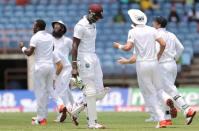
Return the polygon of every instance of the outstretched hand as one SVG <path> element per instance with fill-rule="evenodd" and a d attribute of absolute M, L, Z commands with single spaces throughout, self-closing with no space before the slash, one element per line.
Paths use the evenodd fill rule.
<path fill-rule="evenodd" d="M 121 57 L 116 61 L 120 64 L 129 64 L 129 60 L 123 57 Z"/>
<path fill-rule="evenodd" d="M 115 42 L 114 41 L 113 48 L 114 48 L 118 49 L 120 44 L 121 43 Z"/>

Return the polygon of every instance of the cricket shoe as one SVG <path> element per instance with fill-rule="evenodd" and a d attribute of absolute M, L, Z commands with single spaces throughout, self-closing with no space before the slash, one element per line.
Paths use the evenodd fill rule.
<path fill-rule="evenodd" d="M 93 124 L 95 125 L 89 125 L 88 128 L 91 129 L 106 129 L 106 127 L 98 123 Z"/>
<path fill-rule="evenodd" d="M 32 125 L 42 125 L 43 126 L 47 124 L 47 120 L 46 119 L 38 120 L 37 117 L 32 117 Z"/>
<path fill-rule="evenodd" d="M 176 118 L 177 116 L 177 110 L 174 105 L 173 101 L 170 99 L 169 99 L 166 101 L 166 105 L 170 108 L 170 112 L 171 118 Z"/>
<path fill-rule="evenodd" d="M 165 120 L 166 122 L 166 126 L 169 126 L 173 125 L 172 122 L 172 120 Z"/>
<path fill-rule="evenodd" d="M 167 125 L 168 127 L 166 120 L 165 120 L 158 122 L 158 123 L 155 128 L 166 128 Z"/>
<path fill-rule="evenodd" d="M 66 120 L 67 114 L 67 109 L 64 105 L 60 105 L 59 107 L 58 105 L 58 110 L 60 114 L 61 112 L 60 121 L 58 122 L 64 122 L 65 118 Z"/>
<path fill-rule="evenodd" d="M 71 113 L 72 109 L 68 109 L 70 110 L 67 110 L 68 115 L 69 114 L 73 124 L 76 126 L 80 125 L 79 124 L 78 120 L 78 116 L 79 114 L 74 115 Z"/>
<path fill-rule="evenodd" d="M 193 119 L 196 114 L 196 111 L 191 108 L 189 108 L 186 114 L 186 125 L 190 125 L 191 124 Z"/>

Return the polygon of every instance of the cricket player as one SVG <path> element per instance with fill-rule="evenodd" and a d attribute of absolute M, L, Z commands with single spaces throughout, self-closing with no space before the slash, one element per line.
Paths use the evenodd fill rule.
<path fill-rule="evenodd" d="M 166 42 L 167 44 L 165 48 L 165 50 L 161 58 L 159 59 L 160 69 L 161 72 L 163 77 L 162 76 L 164 83 L 165 81 L 164 91 L 172 97 L 175 102 L 175 103 L 180 110 L 183 111 L 186 118 L 186 123 L 187 125 L 191 124 L 192 121 L 196 113 L 192 108 L 187 105 L 182 97 L 179 93 L 174 83 L 175 83 L 176 78 L 177 74 L 177 66 L 176 61 L 178 61 L 184 49 L 183 45 L 181 43 L 175 35 L 175 34 L 172 33 L 166 30 L 167 22 L 166 18 L 159 16 L 160 17 L 155 17 L 153 24 L 153 25 L 158 31 L 158 32 L 161 36 Z"/>
<path fill-rule="evenodd" d="M 100 97 L 102 98 L 106 95 L 104 93 L 103 76 L 101 68 L 99 59 L 96 54 L 95 51 L 95 44 L 96 36 L 97 32 L 95 23 L 99 20 L 103 18 L 103 9 L 101 5 L 99 4 L 91 4 L 89 7 L 88 11 L 88 15 L 84 16 L 75 26 L 74 31 L 73 41 L 72 56 L 72 74 L 75 79 L 79 75 L 83 82 L 85 86 L 82 90 L 85 96 L 85 100 L 87 108 L 87 110 L 88 128 L 97 129 L 104 129 L 105 127 L 97 122 L 96 99 Z"/>
<path fill-rule="evenodd" d="M 146 25 L 147 19 L 146 15 L 141 11 L 136 9 L 132 9 L 128 11 L 128 13 L 133 23 L 134 27 L 134 28 L 129 31 L 127 43 L 124 45 L 118 44 L 120 43 L 115 42 L 113 46 L 116 48 L 126 51 L 130 51 L 132 49 L 131 48 L 135 47 L 136 57 L 136 66 L 138 82 L 140 89 L 142 93 L 149 101 L 149 105 L 152 105 L 152 108 L 158 117 L 159 118 L 158 126 L 157 124 L 156 128 L 162 128 L 168 126 L 170 123 L 167 122 L 165 118 L 164 113 L 160 108 L 158 99 L 160 99 L 164 100 L 162 96 L 163 91 L 162 88 L 162 81 L 159 69 L 159 66 L 158 61 L 161 57 L 164 51 L 166 44 L 164 40 L 159 35 L 156 29 L 148 26 Z M 156 40 L 160 45 L 160 49 L 157 55 L 156 52 Z M 169 99 L 165 101 L 169 101 L 173 100 Z M 154 93 L 153 89 L 157 90 Z"/>
<path fill-rule="evenodd" d="M 178 60 L 182 53 L 184 49 L 183 45 L 181 43 L 178 39 L 173 33 L 166 31 L 167 20 L 163 17 L 159 16 L 160 17 L 155 17 L 153 24 L 153 25 L 158 31 L 160 33 L 162 37 L 167 43 L 165 50 L 162 56 L 159 61 L 160 66 L 160 70 L 163 76 L 163 81 L 165 82 L 164 91 L 170 95 L 175 101 L 175 103 L 178 107 L 180 109 L 183 111 L 186 118 L 186 123 L 187 125 L 191 124 L 192 120 L 196 113 L 192 108 L 188 106 L 180 95 L 175 85 L 174 84 L 176 78 L 177 72 L 177 68 L 176 61 Z M 127 64 L 134 63 L 136 60 L 136 56 L 134 55 L 129 59 L 122 58 L 117 61 L 122 64 Z M 152 110 L 151 112 L 151 116 L 154 116 L 154 112 Z"/>
<path fill-rule="evenodd" d="M 60 20 L 58 21 L 56 21 L 52 22 L 53 31 L 52 34 L 54 38 L 53 40 L 54 48 L 54 53 L 55 59 L 54 63 L 57 63 L 56 70 L 56 74 L 54 78 L 55 82 L 55 94 L 59 96 L 58 97 L 62 99 L 64 104 L 65 105 L 64 110 L 62 113 L 58 113 L 57 119 L 54 121 L 59 122 L 63 122 L 66 118 L 66 113 L 68 109 L 66 107 L 70 107 L 74 104 L 74 100 L 71 92 L 69 86 L 71 75 L 72 68 L 71 64 L 69 60 L 69 56 L 71 52 L 72 48 L 72 40 L 64 35 L 67 31 L 67 28 L 65 24 Z M 77 121 L 75 121 L 76 119 L 72 117 L 72 120 L 75 125 L 78 125 Z M 60 62 L 62 64 L 57 64 Z M 60 72 L 58 75 L 57 72 Z"/>
<path fill-rule="evenodd" d="M 24 46 L 23 42 L 20 42 L 19 45 L 22 50 L 23 53 L 28 56 L 34 55 L 35 62 L 34 65 L 34 91 L 37 103 L 37 117 L 32 120 L 32 124 L 46 125 L 47 123 L 48 104 L 49 96 L 51 96 L 53 91 L 53 36 L 45 31 L 46 24 L 43 20 L 39 19 L 37 20 L 36 20 L 33 27 L 33 31 L 34 35 L 32 37 L 30 41 L 30 47 L 28 48 L 24 47 Z"/>

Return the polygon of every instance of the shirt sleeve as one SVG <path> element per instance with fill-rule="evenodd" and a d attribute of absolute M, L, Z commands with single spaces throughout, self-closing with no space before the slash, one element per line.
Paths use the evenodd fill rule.
<path fill-rule="evenodd" d="M 53 61 L 55 64 L 59 62 L 60 60 L 61 62 L 61 59 L 58 52 L 56 51 L 54 51 L 53 54 Z"/>
<path fill-rule="evenodd" d="M 175 35 L 174 42 L 175 40 L 176 54 L 175 58 L 177 61 L 180 57 L 184 49 L 183 45 L 182 44 L 176 36 Z"/>
<path fill-rule="evenodd" d="M 32 37 L 30 41 L 30 46 L 35 47 L 37 46 L 37 40 L 35 36 L 36 35 L 32 36 Z"/>
<path fill-rule="evenodd" d="M 83 38 L 84 30 L 83 26 L 77 24 L 74 29 L 74 35 L 72 35 L 76 38 L 81 39 Z"/>
<path fill-rule="evenodd" d="M 128 37 L 127 42 L 131 42 L 134 43 L 134 39 L 135 41 L 132 30 L 131 29 L 128 33 Z"/>
<path fill-rule="evenodd" d="M 158 39 L 161 38 L 161 33 L 159 33 L 155 28 L 154 33 L 154 37 L 156 41 Z"/>

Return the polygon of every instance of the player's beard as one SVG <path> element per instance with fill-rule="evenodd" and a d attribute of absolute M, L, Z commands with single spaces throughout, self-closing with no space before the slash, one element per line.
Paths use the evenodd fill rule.
<path fill-rule="evenodd" d="M 88 14 L 87 18 L 90 24 L 98 22 L 97 21 L 97 20 L 93 14 Z"/>
<path fill-rule="evenodd" d="M 61 38 L 63 36 L 63 32 L 59 31 L 53 31 L 52 34 L 55 38 Z"/>

